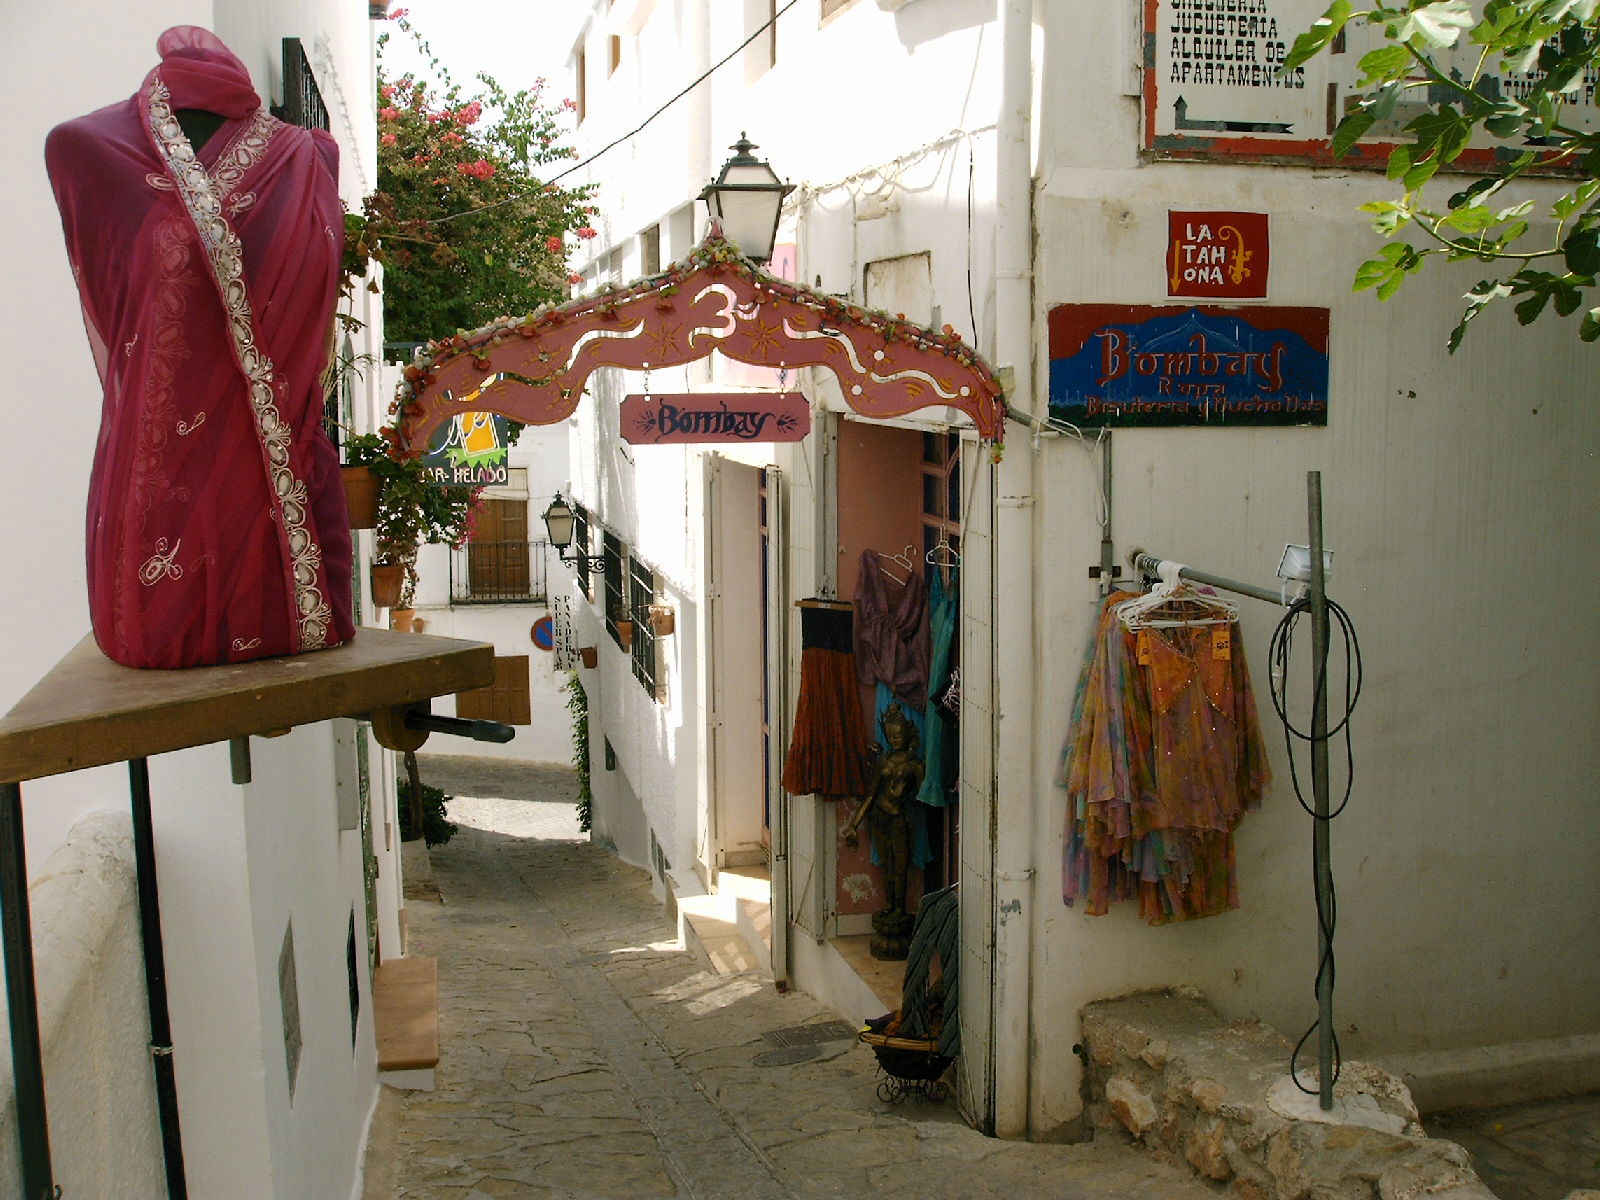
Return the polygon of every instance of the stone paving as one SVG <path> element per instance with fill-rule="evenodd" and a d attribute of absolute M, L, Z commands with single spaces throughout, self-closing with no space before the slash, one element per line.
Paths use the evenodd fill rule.
<path fill-rule="evenodd" d="M 572 818 L 570 774 L 553 771 L 531 801 L 463 792 L 517 792 L 489 774 L 463 782 L 434 759 L 423 777 L 457 792 L 449 811 L 460 832 L 430 855 L 438 899 L 409 901 L 411 953 L 439 958 L 441 1059 L 435 1092 L 383 1092 L 367 1161 L 366 1200 L 473 1200 L 575 1197 L 705 1198 L 784 1197 L 1024 1198 L 1201 1200 L 1215 1191 L 1112 1137 L 1077 1146 L 1025 1144 L 987 1139 L 961 1122 L 953 1102 L 892 1107 L 876 1099 L 875 1059 L 854 1041 L 825 1042 L 819 1057 L 785 1066 L 762 1033 L 841 1018 L 801 992 L 779 993 L 757 973 L 716 975 L 681 947 L 645 875 L 582 839 Z"/>
<path fill-rule="evenodd" d="M 1593 1094 L 1508 1107 L 1434 1115 L 1423 1120 L 1430 1136 L 1445 1138 L 1462 1145 L 1470 1154 L 1479 1175 L 1501 1200 L 1562 1200 L 1573 1189 L 1583 1188 L 1582 1200 L 1600 1200 L 1600 1095 Z"/>
<path fill-rule="evenodd" d="M 683 949 L 643 873 L 587 842 L 574 817 L 575 779 L 569 770 L 466 757 L 423 756 L 423 778 L 457 796 L 449 812 L 461 829 L 448 845 L 431 851 L 431 877 L 408 901 L 412 953 L 439 958 L 441 1059 L 434 1093 L 383 1091 L 367 1158 L 365 1200 L 554 1200 L 569 1197 L 836 1197 L 1197 1200 L 1225 1194 L 1111 1136 L 1078 1147 L 989 1140 L 963 1124 L 953 1104 L 888 1106 L 876 1098 L 875 1062 L 866 1048 L 849 1041 L 825 1043 L 818 1058 L 784 1066 L 763 1033 L 840 1018 L 800 991 L 780 994 L 759 973 L 716 975 Z M 1600 1095 L 1427 1118 L 1428 1131 L 1465 1145 L 1482 1177 L 1502 1200 L 1561 1200 L 1576 1188 L 1600 1188 Z M 1600 1192 L 1582 1191 L 1573 1200 L 1600 1200 Z"/>

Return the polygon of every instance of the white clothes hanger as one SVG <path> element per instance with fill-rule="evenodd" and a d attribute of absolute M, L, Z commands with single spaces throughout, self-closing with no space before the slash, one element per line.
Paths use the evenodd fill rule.
<path fill-rule="evenodd" d="M 901 586 L 907 583 L 914 572 L 914 564 L 911 556 L 914 552 L 914 546 L 907 545 L 903 553 L 895 554 L 878 554 L 879 567 L 885 576 Z M 906 573 L 903 579 L 888 568 L 890 563 L 897 565 Z"/>
<path fill-rule="evenodd" d="M 926 553 L 926 562 L 931 565 L 950 567 L 959 566 L 961 562 L 960 554 L 955 551 L 946 535 L 942 533 L 939 540 L 934 547 Z"/>
<path fill-rule="evenodd" d="M 1217 596 L 1202 594 L 1180 577 L 1183 564 L 1163 560 L 1158 569 L 1159 581 L 1147 594 L 1124 602 L 1117 607 L 1117 616 L 1126 629 L 1173 628 L 1226 624 L 1237 621 L 1238 606 Z"/>

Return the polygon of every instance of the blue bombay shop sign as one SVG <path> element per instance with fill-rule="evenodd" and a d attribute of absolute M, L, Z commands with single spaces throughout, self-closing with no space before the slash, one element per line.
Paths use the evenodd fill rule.
<path fill-rule="evenodd" d="M 1049 415 L 1082 427 L 1173 426 L 1320 426 L 1328 423 L 1328 309 L 1301 307 L 1148 306 L 1101 304 L 1069 304 L 1053 307 L 1049 314 Z"/>

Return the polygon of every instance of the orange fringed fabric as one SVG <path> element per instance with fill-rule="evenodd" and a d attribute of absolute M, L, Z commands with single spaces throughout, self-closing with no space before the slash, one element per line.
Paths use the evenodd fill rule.
<path fill-rule="evenodd" d="M 1116 592 L 1106 600 L 1078 693 L 1060 779 L 1068 791 L 1063 862 L 1063 899 L 1069 906 L 1082 896 L 1090 915 L 1104 915 L 1112 901 L 1137 898 L 1142 918 L 1155 925 L 1218 914 L 1239 907 L 1233 831 L 1244 812 L 1257 808 L 1270 777 L 1241 641 L 1233 635 L 1227 658 L 1213 648 L 1213 626 L 1146 629 L 1144 662 L 1140 663 L 1139 638 L 1125 629 L 1115 615 L 1117 606 L 1134 595 Z"/>
<path fill-rule="evenodd" d="M 828 797 L 863 796 L 867 786 L 867 748 L 854 657 L 850 650 L 851 612 L 832 609 L 802 609 L 802 641 L 801 678 L 794 729 L 781 780 L 783 787 L 792 794 L 815 794 Z"/>

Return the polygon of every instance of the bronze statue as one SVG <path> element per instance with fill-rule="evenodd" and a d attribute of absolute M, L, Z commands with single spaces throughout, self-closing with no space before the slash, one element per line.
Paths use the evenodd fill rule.
<path fill-rule="evenodd" d="M 873 916 L 872 955 L 881 959 L 900 960 L 906 957 L 913 917 L 906 909 L 907 883 L 911 868 L 910 804 L 916 803 L 926 768 L 917 753 L 919 739 L 916 730 L 898 702 L 889 704 L 879 721 L 889 750 L 874 762 L 865 798 L 843 830 L 847 845 L 856 845 L 858 826 L 870 817 L 869 826 L 885 888 L 887 905 Z"/>

